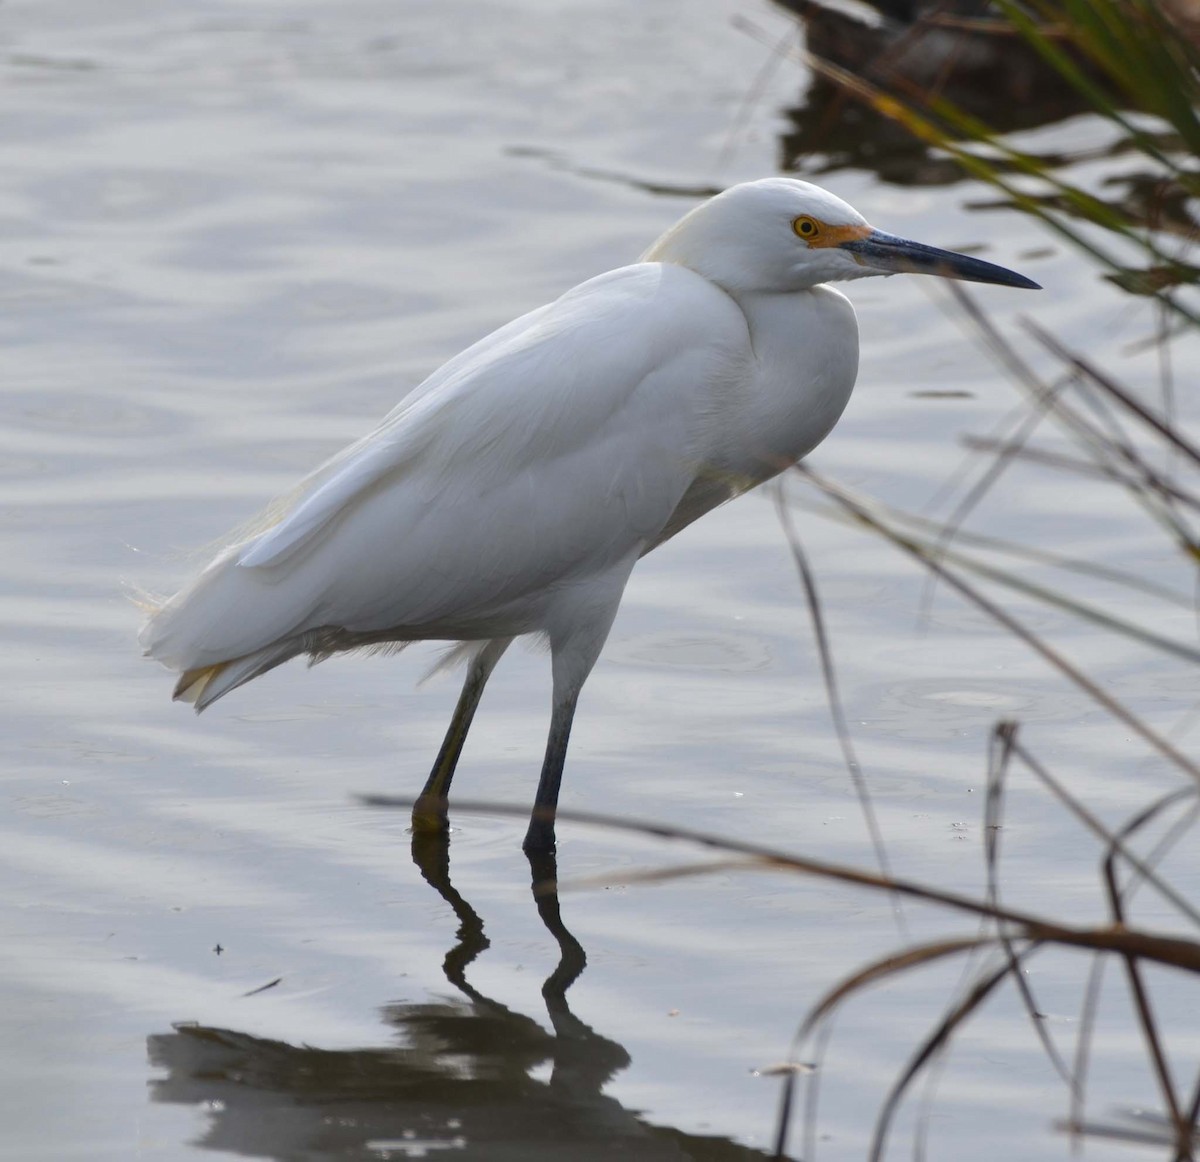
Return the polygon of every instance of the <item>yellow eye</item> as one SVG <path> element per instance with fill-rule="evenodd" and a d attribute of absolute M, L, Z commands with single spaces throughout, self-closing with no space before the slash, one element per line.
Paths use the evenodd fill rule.
<path fill-rule="evenodd" d="M 814 219 L 807 216 L 802 216 L 795 219 L 792 224 L 794 232 L 802 239 L 810 240 L 818 236 L 820 232 L 820 224 Z"/>

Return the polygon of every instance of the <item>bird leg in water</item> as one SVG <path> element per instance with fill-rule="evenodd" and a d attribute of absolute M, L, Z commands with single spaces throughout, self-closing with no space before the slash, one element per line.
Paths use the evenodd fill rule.
<path fill-rule="evenodd" d="M 580 692 L 599 656 L 612 625 L 629 574 L 641 554 L 642 545 L 638 544 L 626 559 L 600 576 L 580 581 L 560 594 L 559 623 L 550 627 L 548 635 L 551 649 L 553 689 L 551 719 L 544 760 L 528 829 L 523 844 L 526 853 L 555 851 L 555 816 L 572 724 Z"/>
<path fill-rule="evenodd" d="M 447 813 L 449 788 L 469 730 L 485 686 L 498 661 L 511 642 L 511 637 L 490 640 L 474 657 L 470 663 L 461 693 L 442 745 L 427 782 L 413 807 L 412 826 L 414 832 L 429 832 L 444 831 L 448 828 Z"/>
<path fill-rule="evenodd" d="M 553 852 L 556 846 L 555 827 L 555 815 L 571 728 L 579 693 L 577 688 L 565 698 L 554 702 L 546 752 L 529 826 L 523 844 L 525 852 Z"/>

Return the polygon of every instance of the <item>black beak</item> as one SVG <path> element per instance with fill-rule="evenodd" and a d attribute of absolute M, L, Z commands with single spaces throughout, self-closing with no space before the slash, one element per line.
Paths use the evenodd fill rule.
<path fill-rule="evenodd" d="M 1041 289 L 1039 284 L 1006 268 L 971 257 L 940 249 L 875 230 L 866 237 L 841 243 L 840 248 L 849 252 L 861 265 L 888 272 L 920 273 L 967 281 L 1028 289 Z"/>

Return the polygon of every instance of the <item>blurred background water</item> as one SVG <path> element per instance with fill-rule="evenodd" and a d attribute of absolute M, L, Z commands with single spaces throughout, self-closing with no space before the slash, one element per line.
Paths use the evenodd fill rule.
<path fill-rule="evenodd" d="M 0 8 L 0 367 L 0 726 L 5 742 L 0 858 L 0 1155 L 10 1159 L 487 1157 L 748 1159 L 769 1154 L 777 1085 L 751 1072 L 782 1058 L 804 1009 L 845 970 L 899 941 L 889 902 L 825 884 L 754 872 L 621 887 L 623 873 L 693 855 L 692 851 L 564 824 L 558 868 L 566 882 L 609 878 L 537 906 L 514 817 L 456 815 L 449 865 L 413 866 L 404 816 L 360 807 L 356 792 L 416 793 L 458 693 L 453 680 L 417 685 L 437 650 L 280 669 L 197 719 L 169 701 L 170 677 L 138 656 L 128 584 L 170 592 L 207 545 L 376 419 L 441 361 L 478 336 L 595 273 L 628 262 L 705 191 L 789 167 L 825 183 L 883 229 L 1009 264 L 1045 284 L 1044 292 L 979 291 L 1002 328 L 1025 311 L 1138 386 L 1157 382 L 1146 314 L 989 192 L 828 100 L 800 62 L 778 59 L 734 22 L 745 17 L 782 39 L 791 18 L 751 0 L 402 0 L 13 1 Z M 773 506 L 755 494 L 710 516 L 639 566 L 576 723 L 563 806 L 629 814 L 870 866 L 870 843 L 830 724 L 802 592 Z M 814 517 L 800 522 L 821 586 L 847 711 L 896 869 L 964 891 L 983 884 L 980 796 L 987 731 L 998 717 L 1016 717 L 1054 768 L 1114 820 L 1172 784 L 1170 774 L 1020 645 L 944 593 L 920 616 L 922 577 L 882 544 Z M 857 396 L 814 464 L 856 486 L 920 509 L 963 460 L 962 434 L 990 432 L 1015 403 L 1002 374 L 960 326 L 931 280 L 895 278 L 853 285 L 865 347 Z M 1048 1128 L 1068 1099 L 1011 997 L 1001 996 L 967 1032 L 925 1111 L 931 1157 L 1060 1157 L 1065 1143 Z M 913 979 L 845 1013 L 823 1072 L 819 1156 L 861 1157 L 878 1100 L 959 979 L 949 970 Z M 1094 560 L 1141 562 L 1187 594 L 1190 579 L 1132 511 L 1029 470 L 984 504 L 981 527 Z M 457 794 L 525 805 L 532 799 L 549 704 L 547 659 L 515 649 L 486 696 L 456 783 Z M 1005 838 L 1010 900 L 1037 904 L 1051 883 L 1063 915 L 1100 918 L 1095 845 L 1029 787 L 1015 789 Z M 1171 725 L 1194 701 L 1184 663 L 1156 660 L 1038 608 L 1025 615 L 1158 726 Z M 1063 110 L 1021 121 L 1017 138 L 1084 181 L 1123 182 L 1129 171 L 1098 119 Z M 1135 1037 L 1119 1015 L 1098 1037 L 1092 1077 L 1099 1100 L 1153 1101 Z M 1071 1033 L 1081 967 L 1063 956 L 1033 969 L 1049 1028 Z M 962 931 L 964 922 L 913 909 L 915 935 Z M 1179 632 L 1190 610 L 1135 609 L 1163 632 Z M 1198 1036 L 1179 997 L 1178 1049 L 1195 1052 Z"/>

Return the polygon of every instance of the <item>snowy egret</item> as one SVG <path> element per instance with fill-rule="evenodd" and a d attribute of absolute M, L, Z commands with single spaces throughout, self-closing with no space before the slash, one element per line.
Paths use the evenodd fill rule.
<path fill-rule="evenodd" d="M 314 662 L 349 649 L 397 649 L 419 639 L 458 642 L 454 655 L 468 664 L 465 682 L 439 754 L 412 815 L 415 829 L 444 828 L 450 783 L 485 684 L 514 637 L 544 634 L 551 650 L 553 689 L 548 742 L 525 846 L 530 851 L 554 847 L 554 816 L 576 701 L 607 636 L 635 562 L 711 509 L 798 461 L 827 437 L 848 402 L 857 375 L 858 337 L 854 308 L 829 282 L 907 271 L 1036 290 L 1038 284 L 1002 267 L 882 233 L 838 197 L 800 180 L 770 178 L 733 187 L 690 211 L 635 263 L 600 275 L 492 333 L 449 361 L 405 397 L 374 431 L 328 460 L 225 547 L 189 586 L 153 610 L 140 638 L 147 653 L 181 674 L 173 696 L 202 710 L 235 688 L 302 653 Z"/>

